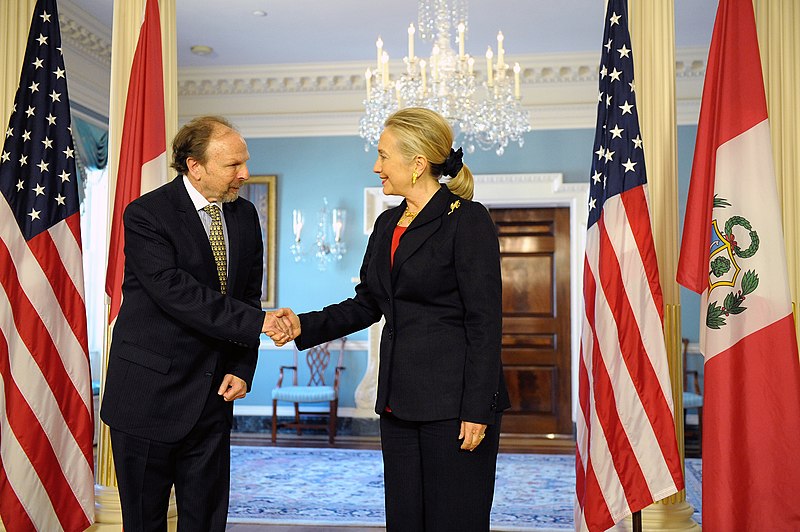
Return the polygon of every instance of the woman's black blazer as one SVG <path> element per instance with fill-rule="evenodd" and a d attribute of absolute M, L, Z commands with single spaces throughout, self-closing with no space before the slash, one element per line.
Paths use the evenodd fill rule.
<path fill-rule="evenodd" d="M 380 414 L 389 406 L 398 418 L 414 421 L 430 421 L 455 418 L 476 423 L 493 424 L 497 412 L 509 407 L 500 358 L 502 310 L 500 259 L 496 229 L 485 207 L 479 203 L 459 198 L 443 184 L 406 230 L 395 253 L 393 267 L 390 262 L 393 230 L 405 210 L 406 202 L 381 214 L 376 222 L 368 243 L 354 297 L 318 311 L 300 314 L 301 334 L 294 342 L 302 349 L 360 330 L 376 322 L 383 316 L 387 319 L 381 337 L 379 377 L 376 412 Z"/>

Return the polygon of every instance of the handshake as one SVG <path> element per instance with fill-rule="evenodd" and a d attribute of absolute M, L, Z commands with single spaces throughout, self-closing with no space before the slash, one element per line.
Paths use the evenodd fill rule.
<path fill-rule="evenodd" d="M 301 331 L 300 321 L 297 315 L 289 308 L 281 308 L 276 311 L 266 313 L 262 328 L 262 332 L 268 335 L 273 341 L 278 348 L 299 336 Z"/>

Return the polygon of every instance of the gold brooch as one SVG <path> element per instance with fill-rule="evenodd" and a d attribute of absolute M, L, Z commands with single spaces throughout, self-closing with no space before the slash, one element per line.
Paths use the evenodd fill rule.
<path fill-rule="evenodd" d="M 453 213 L 455 209 L 459 208 L 461 204 L 460 205 L 460 200 L 456 200 L 456 201 L 450 204 L 450 211 L 448 212 L 448 216 L 449 215 Z"/>

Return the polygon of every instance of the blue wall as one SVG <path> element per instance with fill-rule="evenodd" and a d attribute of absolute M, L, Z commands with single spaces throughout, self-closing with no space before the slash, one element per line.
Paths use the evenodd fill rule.
<path fill-rule="evenodd" d="M 363 188 L 379 186 L 379 182 L 372 170 L 376 152 L 373 147 L 365 153 L 363 140 L 358 137 L 314 137 L 310 138 L 254 139 L 247 141 L 251 158 L 249 166 L 252 175 L 276 174 L 278 191 L 277 258 L 277 306 L 289 306 L 298 313 L 317 309 L 351 296 L 367 240 L 363 232 Z M 560 172 L 566 182 L 581 182 L 587 179 L 591 162 L 594 131 L 589 129 L 535 131 L 526 135 L 524 147 L 510 146 L 501 158 L 488 151 L 465 155 L 465 162 L 475 174 Z M 347 208 L 345 235 L 348 252 L 340 263 L 333 264 L 324 272 L 319 271 L 313 257 L 308 256 L 305 262 L 296 263 L 288 249 L 293 241 L 291 218 L 293 209 L 302 209 L 306 220 L 302 239 L 308 251 L 316 236 L 317 216 L 323 197 L 327 197 L 330 208 Z M 291 365 L 292 351 L 268 349 L 261 352 L 252 392 L 239 404 L 246 405 L 271 405 L 271 391 L 277 380 L 279 365 Z M 366 368 L 366 351 L 346 351 L 340 406 L 354 407 L 353 393 Z M 685 204 L 696 126 L 679 127 L 678 135 L 681 220 Z M 684 336 L 697 340 L 699 296 L 691 306 L 691 296 L 682 293 Z M 349 339 L 365 341 L 368 337 L 365 331 L 352 335 Z"/>

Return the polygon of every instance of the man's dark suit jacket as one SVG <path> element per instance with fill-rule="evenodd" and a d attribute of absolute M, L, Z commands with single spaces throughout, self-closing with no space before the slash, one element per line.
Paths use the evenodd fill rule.
<path fill-rule="evenodd" d="M 496 413 L 509 407 L 501 366 L 501 278 L 498 240 L 495 227 L 487 211 L 481 204 L 459 198 L 443 185 L 414 219 L 401 238 L 391 267 L 391 243 L 393 232 L 406 207 L 406 202 L 381 214 L 376 222 L 367 247 L 354 297 L 315 312 L 300 314 L 301 336 L 294 341 L 302 349 L 365 328 L 385 316 L 386 320 L 381 339 L 379 379 L 376 412 L 382 414 L 388 405 L 398 418 L 413 421 L 455 419 L 486 424 L 494 423 Z"/>
<path fill-rule="evenodd" d="M 175 442 L 186 436 L 198 420 L 210 391 L 220 386 L 222 376 L 231 373 L 243 379 L 251 390 L 264 314 L 260 307 L 263 260 L 263 241 L 257 213 L 253 204 L 241 198 L 223 205 L 228 241 L 228 295 L 221 295 L 218 276 L 208 237 L 183 182 L 182 175 L 131 203 L 124 212 L 125 242 L 125 267 L 122 305 L 114 328 L 101 413 L 102 420 L 112 428 L 136 436 L 164 442 Z M 227 415 L 232 416 L 232 403 L 227 403 Z"/>

